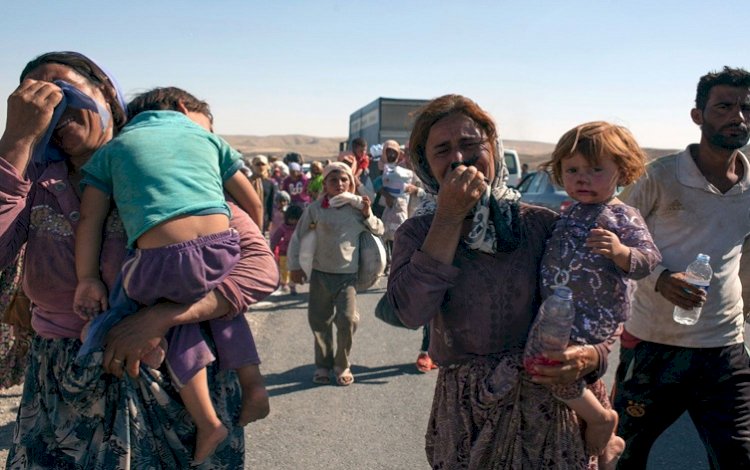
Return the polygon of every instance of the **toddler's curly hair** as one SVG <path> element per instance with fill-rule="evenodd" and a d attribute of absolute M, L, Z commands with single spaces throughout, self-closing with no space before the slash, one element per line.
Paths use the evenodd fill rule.
<path fill-rule="evenodd" d="M 631 132 L 625 127 L 602 121 L 595 121 L 579 125 L 568 131 L 560 138 L 551 156 L 551 160 L 541 165 L 542 168 L 548 170 L 556 184 L 562 186 L 562 161 L 572 156 L 576 153 L 582 154 L 590 164 L 594 165 L 604 156 L 612 156 L 619 169 L 620 175 L 619 186 L 625 186 L 634 182 L 644 174 L 648 157 L 638 144 Z"/>

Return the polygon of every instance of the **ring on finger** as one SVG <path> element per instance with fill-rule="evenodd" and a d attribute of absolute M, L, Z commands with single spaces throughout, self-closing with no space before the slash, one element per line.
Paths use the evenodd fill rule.
<path fill-rule="evenodd" d="M 117 364 L 122 364 L 123 362 L 123 360 L 117 358 L 113 358 L 112 361 L 113 362 Z"/>

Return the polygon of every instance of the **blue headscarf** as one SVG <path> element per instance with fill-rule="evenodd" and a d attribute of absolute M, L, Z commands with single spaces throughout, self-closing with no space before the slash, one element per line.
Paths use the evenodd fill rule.
<path fill-rule="evenodd" d="M 48 128 L 34 149 L 32 158 L 35 163 L 55 162 L 65 160 L 65 155 L 50 141 L 54 130 L 63 114 L 68 107 L 93 111 L 99 115 L 102 130 L 106 129 L 112 118 L 111 114 L 104 106 L 69 83 L 62 80 L 56 80 L 52 82 L 61 88 L 64 97 L 55 108 Z M 123 111 L 128 110 L 121 87 L 112 74 L 88 57 L 76 52 L 68 52 L 67 54 L 79 56 L 99 68 L 109 81 L 115 91 L 117 101 Z"/>

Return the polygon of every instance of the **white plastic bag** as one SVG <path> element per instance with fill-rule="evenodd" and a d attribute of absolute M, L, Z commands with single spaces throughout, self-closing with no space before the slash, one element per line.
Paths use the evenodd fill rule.
<path fill-rule="evenodd" d="M 359 245 L 359 261 L 358 278 L 356 288 L 360 292 L 368 289 L 374 285 L 383 273 L 386 265 L 386 255 L 384 247 L 380 238 L 368 231 L 364 231 L 360 234 Z"/>

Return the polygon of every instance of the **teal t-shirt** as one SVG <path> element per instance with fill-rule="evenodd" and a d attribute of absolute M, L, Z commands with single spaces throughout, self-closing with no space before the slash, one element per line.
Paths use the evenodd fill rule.
<path fill-rule="evenodd" d="M 241 167 L 240 154 L 231 148 L 227 142 L 196 124 L 183 114 L 175 111 L 148 111 L 139 114 L 124 127 L 118 136 L 97 151 L 84 166 L 82 185 L 91 185 L 112 196 L 115 201 L 128 236 L 128 245 L 132 247 L 141 235 L 158 224 L 179 216 L 213 212 L 231 214 L 223 193 L 223 183 Z"/>

